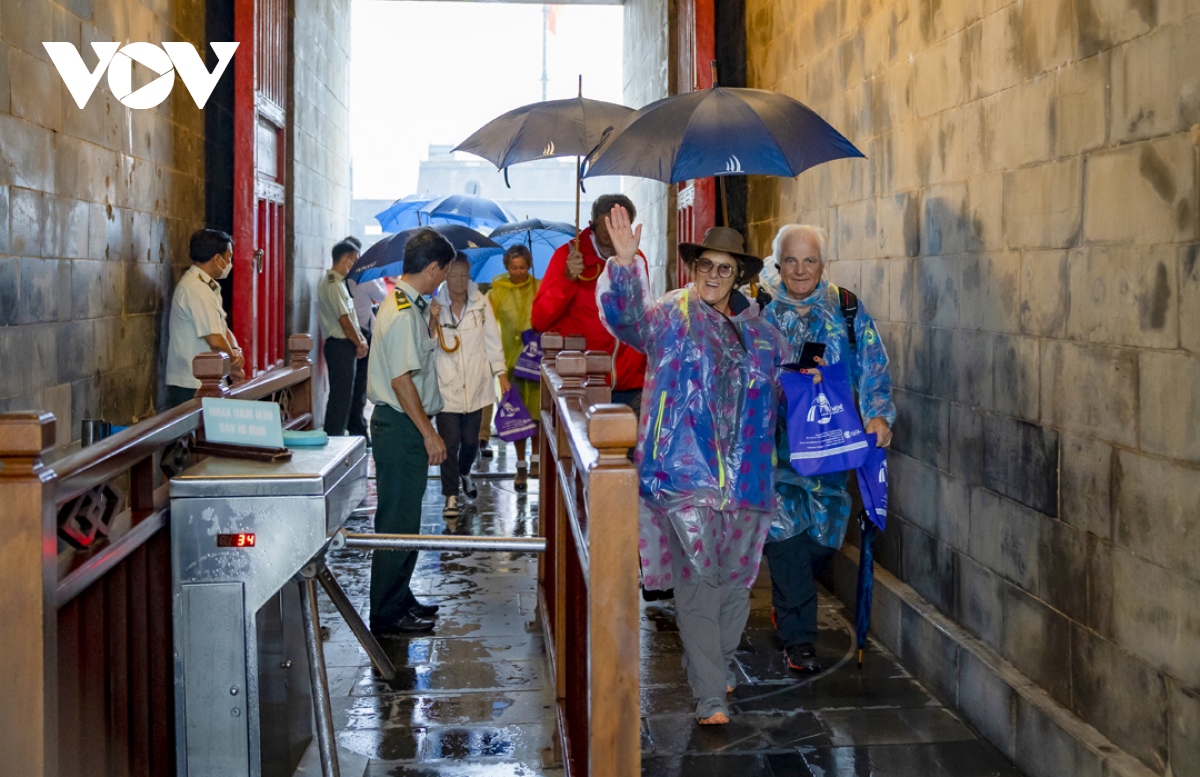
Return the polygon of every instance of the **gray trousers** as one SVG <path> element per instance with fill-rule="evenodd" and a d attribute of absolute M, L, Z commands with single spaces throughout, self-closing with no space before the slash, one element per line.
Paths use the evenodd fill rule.
<path fill-rule="evenodd" d="M 676 615 L 676 620 L 683 646 L 683 664 L 694 700 L 707 709 L 714 704 L 726 709 L 725 686 L 736 684 L 731 665 L 749 616 L 749 590 L 738 581 L 685 579 L 682 570 L 685 554 L 674 532 L 670 532 Z"/>

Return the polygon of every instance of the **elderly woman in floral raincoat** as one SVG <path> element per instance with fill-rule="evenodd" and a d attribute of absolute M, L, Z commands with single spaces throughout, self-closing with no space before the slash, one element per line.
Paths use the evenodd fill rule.
<path fill-rule="evenodd" d="M 756 578 L 762 550 L 771 519 L 771 477 L 778 364 L 784 346 L 777 331 L 758 317 L 758 304 L 747 301 L 735 287 L 761 270 L 762 261 L 743 252 L 742 235 L 722 226 L 708 231 L 702 244 L 680 244 L 679 253 L 692 268 L 693 282 L 686 288 L 672 291 L 654 303 L 644 267 L 635 261 L 642 227 L 632 231 L 628 214 L 618 206 L 609 216 L 609 234 L 617 252 L 601 277 L 597 291 L 602 317 L 618 339 L 647 355 L 647 369 L 636 458 L 643 508 L 638 527 L 643 587 L 649 590 L 674 588 L 677 620 L 684 650 L 684 663 L 700 724 L 727 724 L 729 711 L 726 695 L 735 683 L 730 664 L 749 615 L 749 590 Z"/>
<path fill-rule="evenodd" d="M 887 354 L 870 313 L 854 296 L 823 279 L 826 240 L 824 230 L 806 225 L 787 225 L 780 230 L 773 243 L 774 266 L 764 273 L 763 282 L 774 299 L 765 306 L 764 318 L 776 326 L 787 342 L 785 363 L 798 361 L 803 345 L 807 342 L 825 343 L 825 363 L 845 362 L 850 383 L 858 395 L 859 411 L 868 434 L 876 434 L 879 446 L 889 445 L 896 412 L 891 396 L 892 385 Z M 843 542 L 851 510 L 851 498 L 848 492 L 849 472 L 811 477 L 800 476 L 790 465 L 785 412 L 781 408 L 776 439 L 779 446 L 775 474 L 778 510 L 765 551 L 772 578 L 773 619 L 784 647 L 788 668 L 810 674 L 821 670 L 814 646 L 817 635 L 817 600 L 813 568 L 823 563 Z M 848 327 L 853 326 L 853 345 Z"/>

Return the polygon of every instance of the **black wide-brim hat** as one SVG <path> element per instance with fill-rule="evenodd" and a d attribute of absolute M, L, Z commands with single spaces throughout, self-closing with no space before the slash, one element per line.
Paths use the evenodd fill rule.
<path fill-rule="evenodd" d="M 739 271 L 735 286 L 739 285 L 753 278 L 760 273 L 764 265 L 763 260 L 745 252 L 744 238 L 737 230 L 727 227 L 718 226 L 708 229 L 701 244 L 683 242 L 678 245 L 679 254 L 686 264 L 693 265 L 705 250 L 719 251 L 732 255 L 738 263 Z"/>

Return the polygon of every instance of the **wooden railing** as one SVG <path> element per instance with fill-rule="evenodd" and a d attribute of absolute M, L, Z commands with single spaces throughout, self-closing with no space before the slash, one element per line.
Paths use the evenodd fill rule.
<path fill-rule="evenodd" d="M 540 525 L 548 547 L 539 564 L 539 603 L 556 687 L 558 740 L 566 772 L 573 777 L 634 777 L 640 774 L 639 646 L 637 474 L 626 453 L 636 442 L 637 420 L 630 408 L 609 403 L 611 390 L 607 383 L 612 358 L 604 352 L 583 352 L 583 340 L 549 333 L 543 335 L 540 456 Z"/>
<path fill-rule="evenodd" d="M 194 399 L 48 465 L 44 461 L 56 440 L 54 415 L 38 412 L 0 414 L 0 686 L 7 699 L 0 711 L 0 773 L 36 777 L 173 775 L 175 771 L 171 567 L 169 540 L 168 478 L 191 463 L 188 447 L 201 423 L 200 400 Z M 197 356 L 193 371 L 203 384 L 197 395 L 278 401 L 288 428 L 306 428 L 312 421 L 311 335 L 289 337 L 290 363 L 229 389 L 220 386 L 230 364 L 224 353 Z"/>

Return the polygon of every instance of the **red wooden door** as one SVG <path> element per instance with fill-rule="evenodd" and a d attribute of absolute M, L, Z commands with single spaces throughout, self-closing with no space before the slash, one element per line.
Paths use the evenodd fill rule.
<path fill-rule="evenodd" d="M 285 109 L 289 85 L 287 72 L 288 50 L 287 0 L 235 0 L 235 33 L 242 46 L 235 61 L 234 166 L 234 222 L 233 329 L 245 354 L 247 377 L 284 362 L 285 216 L 284 180 L 286 152 Z"/>
<path fill-rule="evenodd" d="M 713 86 L 712 63 L 715 58 L 715 0 L 681 0 L 678 4 L 678 82 L 680 93 Z M 711 177 L 678 183 L 676 208 L 677 216 L 677 241 L 699 243 L 706 231 L 716 224 L 716 179 Z M 683 260 L 676 260 L 676 288 L 681 288 L 690 282 L 690 274 Z"/>

